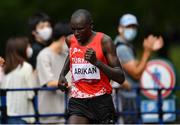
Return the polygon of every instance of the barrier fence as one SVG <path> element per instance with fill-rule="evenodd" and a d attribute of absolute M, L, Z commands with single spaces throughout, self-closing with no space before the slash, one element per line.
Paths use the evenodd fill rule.
<path fill-rule="evenodd" d="M 34 117 L 35 119 L 35 124 L 40 124 L 39 118 L 42 117 L 60 116 L 65 118 L 65 125 L 67 121 L 67 112 L 68 94 L 66 93 L 64 94 L 65 98 L 64 97 L 65 101 L 64 100 L 65 106 L 64 113 L 52 114 L 40 114 L 38 108 L 38 91 L 54 91 L 59 89 L 57 88 L 43 87 L 45 88 L 26 88 L 8 89 L 0 89 L 0 99 L 1 103 L 0 107 L 1 115 L 0 114 L 1 120 L 1 124 L 6 124 L 8 118 L 19 118 L 26 117 L 26 118 L 30 117 Z M 138 117 L 137 122 L 137 124 L 141 124 L 143 123 L 142 119 L 142 115 L 145 114 L 154 114 L 158 113 L 158 123 L 160 124 L 164 124 L 163 117 L 164 114 L 168 113 L 172 113 L 178 115 L 180 115 L 180 111 L 179 110 L 171 111 L 163 111 L 162 105 L 163 107 L 163 102 L 162 91 L 165 90 L 171 90 L 175 91 L 180 90 L 180 86 L 176 86 L 178 87 L 170 88 L 139 88 L 141 87 L 133 88 L 134 89 L 135 89 L 138 96 L 136 97 L 137 109 L 139 110 L 135 111 L 123 112 L 118 109 L 117 110 L 117 114 L 118 116 L 129 115 L 135 115 Z M 34 91 L 35 95 L 34 101 L 35 107 L 35 114 L 31 115 L 24 115 L 12 116 L 8 116 L 7 111 L 7 103 L 6 96 L 8 91 Z M 158 94 L 157 101 L 158 112 L 142 112 L 140 109 L 140 107 L 142 99 L 141 92 L 143 90 L 156 90 Z M 118 99 L 116 99 L 115 104 L 117 108 L 119 103 Z M 118 97 L 117 92 L 115 95 L 115 98 L 119 98 Z"/>

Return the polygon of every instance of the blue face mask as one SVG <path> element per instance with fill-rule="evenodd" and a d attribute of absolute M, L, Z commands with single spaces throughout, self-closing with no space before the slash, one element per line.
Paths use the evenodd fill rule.
<path fill-rule="evenodd" d="M 125 40 L 130 41 L 131 41 L 136 37 L 137 33 L 137 29 L 133 28 L 125 28 L 124 31 L 124 36 Z"/>

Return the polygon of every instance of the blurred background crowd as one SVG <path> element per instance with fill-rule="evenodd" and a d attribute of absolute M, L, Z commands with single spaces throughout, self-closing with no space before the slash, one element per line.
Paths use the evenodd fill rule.
<path fill-rule="evenodd" d="M 85 8 L 89 10 L 92 14 L 94 18 L 95 23 L 95 27 L 97 31 L 103 31 L 108 34 L 113 38 L 114 38 L 117 32 L 116 27 L 118 23 L 118 20 L 121 15 L 125 13 L 130 13 L 135 14 L 138 18 L 140 26 L 141 27 L 137 39 L 136 46 L 139 47 L 142 37 L 150 33 L 154 33 L 158 35 L 160 34 L 165 36 L 165 40 L 167 45 L 163 47 L 164 49 L 158 53 L 171 59 L 179 71 L 180 69 L 178 65 L 179 60 L 176 57 L 176 53 L 178 52 L 180 31 L 179 32 L 180 27 L 178 14 L 179 10 L 179 4 L 179 0 L 167 1 L 159 0 L 161 1 L 151 0 L 146 1 L 142 0 L 135 1 L 129 0 L 113 0 L 115 1 L 107 0 L 100 0 L 98 1 L 94 0 L 90 0 L 86 1 L 78 0 L 75 2 L 71 0 L 66 1 L 64 0 L 61 1 L 55 0 L 51 2 L 47 0 L 36 0 L 30 1 L 20 0 L 6 1 L 2 0 L 0 4 L 0 10 L 1 36 L 0 40 L 1 40 L 0 44 L 1 48 L 0 53 L 4 55 L 4 48 L 6 41 L 9 37 L 14 35 L 23 33 L 28 35 L 27 24 L 27 20 L 29 16 L 39 11 L 45 12 L 51 16 L 53 20 L 69 20 L 71 14 L 75 9 L 80 8 Z"/>

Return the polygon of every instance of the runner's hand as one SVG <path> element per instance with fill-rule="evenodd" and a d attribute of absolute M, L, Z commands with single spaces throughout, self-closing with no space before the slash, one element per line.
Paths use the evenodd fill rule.
<path fill-rule="evenodd" d="M 58 83 L 58 88 L 62 91 L 67 91 L 68 89 L 68 83 L 66 78 L 64 77 L 66 76 L 60 76 Z"/>
<path fill-rule="evenodd" d="M 86 51 L 84 56 L 85 60 L 89 61 L 91 64 L 96 64 L 97 60 L 96 53 L 92 48 L 88 48 Z"/>

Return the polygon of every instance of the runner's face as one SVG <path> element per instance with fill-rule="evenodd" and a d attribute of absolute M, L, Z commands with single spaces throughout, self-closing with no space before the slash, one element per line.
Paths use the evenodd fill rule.
<path fill-rule="evenodd" d="M 91 25 L 87 23 L 88 22 L 84 19 L 86 18 L 78 17 L 76 18 L 71 19 L 71 27 L 73 32 L 75 36 L 79 43 L 80 42 L 88 42 L 88 39 L 91 33 Z"/>

